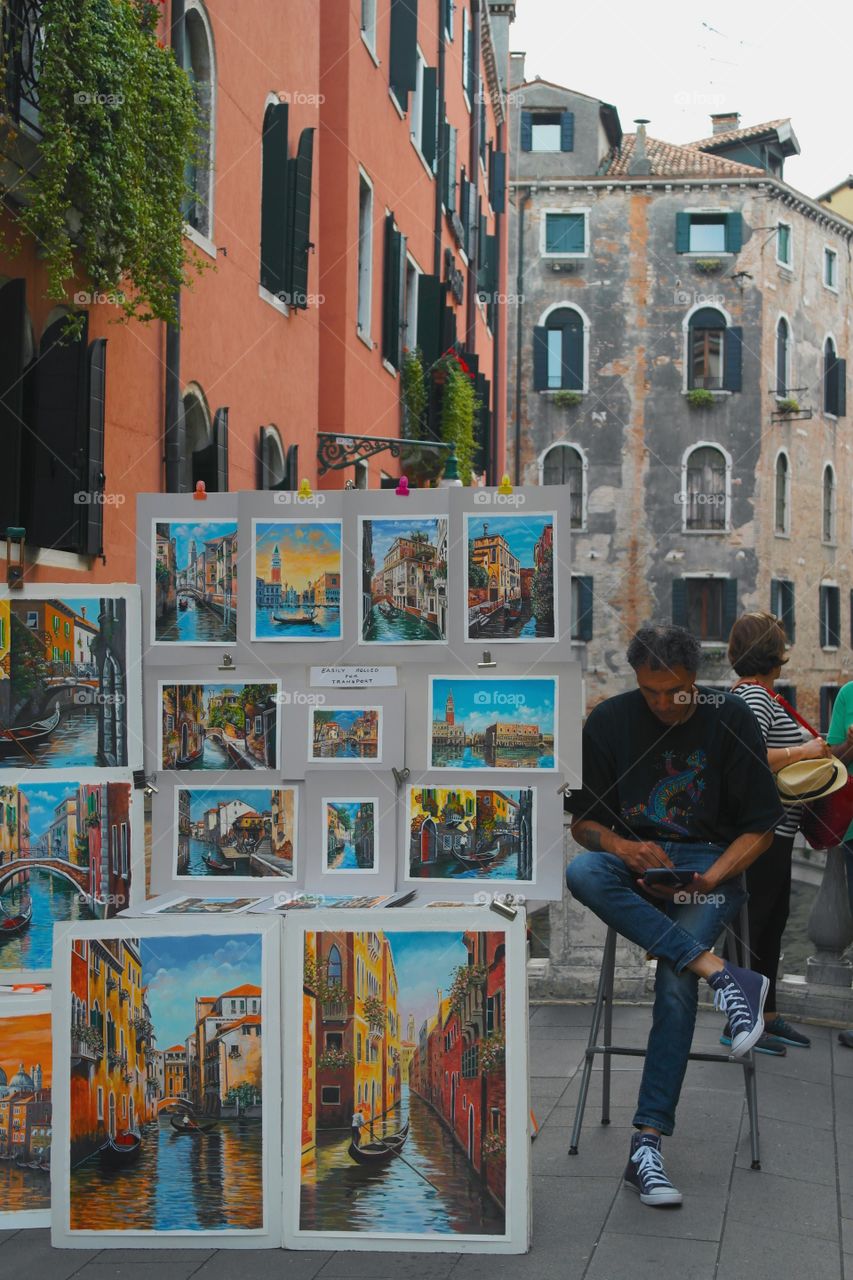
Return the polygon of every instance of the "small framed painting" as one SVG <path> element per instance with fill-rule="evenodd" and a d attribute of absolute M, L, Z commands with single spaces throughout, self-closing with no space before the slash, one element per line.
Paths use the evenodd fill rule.
<path fill-rule="evenodd" d="M 45 990 L 41 994 L 0 996 L 0 1228 L 46 1227 L 50 1225 L 52 1141 L 52 1045 L 50 992 Z"/>
<path fill-rule="evenodd" d="M 154 722 L 158 727 L 157 768 L 167 770 L 197 770 L 212 771 L 277 769 L 279 764 L 279 722 L 280 682 L 266 679 L 258 682 L 239 681 L 193 682 L 162 681 L 157 684 Z"/>
<path fill-rule="evenodd" d="M 300 777 L 312 772 L 390 771 L 394 767 L 403 768 L 405 756 L 405 718 L 406 694 L 404 689 L 391 687 L 375 688 L 292 687 L 285 674 L 280 699 L 287 727 L 282 736 L 282 771 L 286 777 Z"/>
<path fill-rule="evenodd" d="M 351 771 L 330 776 L 315 772 L 308 775 L 305 784 L 307 820 L 307 858 L 304 881 L 306 890 L 338 895 L 387 892 L 395 888 L 396 792 L 392 775 Z"/>
<path fill-rule="evenodd" d="M 529 1247 L 530 1166 L 524 912 L 510 922 L 481 907 L 371 912 L 318 909 L 285 915 L 285 1025 L 295 1030 L 285 1043 L 285 1077 L 302 1084 L 285 1114 L 284 1225 L 287 1248 L 522 1253 Z"/>
<path fill-rule="evenodd" d="M 309 709 L 309 761 L 314 762 L 334 759 L 361 760 L 377 763 L 382 759 L 382 708 L 373 706 L 368 707 L 314 706 Z"/>
<path fill-rule="evenodd" d="M 154 520 L 151 534 L 153 546 L 151 596 L 153 602 L 151 643 L 157 645 L 233 645 L 237 638 L 238 575 L 239 558 L 237 513 L 232 518 L 222 519 L 209 518 Z"/>
<path fill-rule="evenodd" d="M 279 922 L 265 917 L 189 920 L 170 917 L 67 926 L 57 938 L 56 1009 L 53 1073 L 55 1093 L 62 1100 L 54 1117 L 54 1150 L 52 1244 L 63 1248 L 134 1247 L 260 1248 L 280 1245 L 280 1109 Z"/>

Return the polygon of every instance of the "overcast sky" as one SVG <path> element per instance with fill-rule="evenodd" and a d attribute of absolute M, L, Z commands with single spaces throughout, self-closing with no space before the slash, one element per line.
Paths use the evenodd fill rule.
<path fill-rule="evenodd" d="M 847 65 L 853 34 L 853 7 L 848 2 L 814 6 L 783 0 L 769 6 L 752 3 L 707 5 L 661 0 L 645 4 L 623 0 L 585 6 L 566 0 L 517 0 L 517 19 L 510 32 L 511 49 L 527 51 L 526 78 L 543 77 L 616 105 L 624 132 L 634 132 L 634 117 L 649 117 L 648 134 L 677 144 L 710 135 L 710 113 L 740 111 L 742 125 L 790 116 L 802 153 L 786 161 L 784 180 L 814 198 L 853 172 L 853 150 L 848 146 L 853 109 Z"/>

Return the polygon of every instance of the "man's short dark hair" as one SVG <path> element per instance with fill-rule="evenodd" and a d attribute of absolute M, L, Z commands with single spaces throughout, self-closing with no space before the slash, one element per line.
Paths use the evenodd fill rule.
<path fill-rule="evenodd" d="M 671 670 L 676 667 L 680 667 L 691 673 L 697 673 L 701 662 L 701 646 L 695 637 L 685 628 L 673 625 L 660 626 L 645 622 L 638 630 L 629 643 L 626 653 L 627 661 L 634 670 L 646 667 L 652 670 Z"/>

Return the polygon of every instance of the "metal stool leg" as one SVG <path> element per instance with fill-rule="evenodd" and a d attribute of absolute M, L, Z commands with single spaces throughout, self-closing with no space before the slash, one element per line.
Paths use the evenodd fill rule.
<path fill-rule="evenodd" d="M 746 1097 L 750 1129 L 751 1155 L 751 1168 L 756 1171 L 761 1169 L 760 1156 L 756 1064 L 754 1052 L 750 1051 L 743 1063 Z M 752 958 L 749 928 L 748 906 L 745 902 L 740 912 L 739 922 L 741 963 L 746 967 L 751 967 Z"/>
<path fill-rule="evenodd" d="M 616 933 L 614 929 L 608 928 L 588 1041 L 582 1073 L 577 1106 L 570 1142 L 569 1154 L 576 1155 L 585 1111 L 591 1074 L 605 1000 L 612 1004 L 613 974 L 615 963 Z"/>
<path fill-rule="evenodd" d="M 606 959 L 607 980 L 605 993 L 604 1018 L 602 1093 L 601 1123 L 609 1126 L 610 1120 L 611 1077 L 611 1060 L 613 1005 L 613 996 L 615 976 L 615 954 L 617 937 L 615 930 L 611 930 L 612 936 L 612 945 Z"/>

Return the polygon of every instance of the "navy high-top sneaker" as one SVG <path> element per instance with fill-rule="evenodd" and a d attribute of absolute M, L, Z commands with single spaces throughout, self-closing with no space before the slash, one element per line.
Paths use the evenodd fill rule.
<path fill-rule="evenodd" d="M 624 1184 L 639 1194 L 642 1204 L 659 1207 L 673 1207 L 682 1205 L 682 1195 L 672 1184 L 664 1170 L 661 1152 L 661 1137 L 653 1134 L 637 1132 L 632 1137 L 630 1157 L 624 1175 Z"/>

